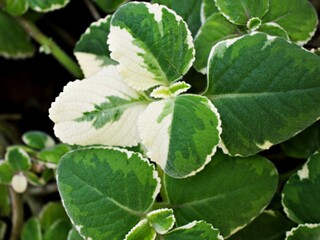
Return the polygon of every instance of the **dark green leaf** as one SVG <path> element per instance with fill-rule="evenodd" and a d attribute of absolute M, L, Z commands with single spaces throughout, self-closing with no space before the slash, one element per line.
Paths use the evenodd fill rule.
<path fill-rule="evenodd" d="M 38 219 L 34 218 L 31 218 L 27 221 L 25 223 L 23 227 L 21 236 L 21 240 L 42 240 L 42 236 L 41 227 Z"/>

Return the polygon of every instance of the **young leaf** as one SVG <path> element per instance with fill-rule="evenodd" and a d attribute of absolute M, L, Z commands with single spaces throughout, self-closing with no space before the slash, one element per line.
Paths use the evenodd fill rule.
<path fill-rule="evenodd" d="M 34 53 L 34 48 L 27 33 L 23 29 L 17 22 L 15 19 L 4 12 L 0 10 L 0 56 L 7 58 L 20 59 L 32 56 Z"/>
<path fill-rule="evenodd" d="M 319 206 L 320 198 L 320 154 L 318 153 L 310 158 L 308 162 L 304 165 L 302 169 L 295 174 L 291 176 L 289 180 L 286 184 L 283 191 L 282 196 L 282 203 L 285 211 L 288 217 L 292 220 L 298 223 L 320 223 L 320 204 Z"/>
<path fill-rule="evenodd" d="M 6 161 L 0 161 L 0 184 L 4 184 L 6 185 L 10 184 L 15 172 L 12 168 L 10 164 Z"/>
<path fill-rule="evenodd" d="M 202 0 L 201 9 L 201 21 L 203 25 L 205 22 L 212 14 L 216 13 L 220 12 L 219 11 L 215 4 L 214 0 Z"/>
<path fill-rule="evenodd" d="M 117 63 L 110 58 L 110 53 L 108 47 L 106 43 L 107 37 L 110 31 L 110 24 L 111 16 L 107 16 L 106 18 L 101 19 L 96 22 L 92 23 L 86 30 L 84 34 L 82 34 L 80 39 L 75 46 L 74 53 L 85 76 L 87 78 L 91 76 L 95 73 L 99 71 L 103 67 L 109 65 L 114 65 Z"/>
<path fill-rule="evenodd" d="M 139 240 L 143 239 L 148 240 L 155 240 L 157 235 L 157 233 L 150 225 L 147 219 L 143 219 L 135 226 L 131 229 L 129 233 L 125 236 L 124 240 Z"/>
<path fill-rule="evenodd" d="M 118 9 L 114 14 L 111 21 L 110 33 L 108 37 L 108 43 L 112 58 L 120 63 L 117 67 L 120 74 L 129 85 L 138 90 L 146 90 L 154 86 L 161 85 L 169 86 L 173 82 L 179 80 L 191 67 L 194 60 L 194 49 L 191 34 L 182 18 L 166 7 L 155 4 L 133 2 L 125 5 Z"/>
<path fill-rule="evenodd" d="M 271 36 L 277 36 L 285 38 L 287 40 L 289 40 L 289 37 L 287 32 L 279 25 L 275 23 L 271 22 L 272 23 L 265 23 L 260 26 L 258 30 L 260 32 L 266 33 L 267 34 Z"/>
<path fill-rule="evenodd" d="M 21 236 L 21 240 L 42 240 L 41 226 L 40 225 L 39 220 L 33 217 L 29 219 L 26 221 L 23 227 Z"/>
<path fill-rule="evenodd" d="M 6 0 L 6 5 L 5 10 L 9 13 L 14 16 L 18 16 L 24 14 L 27 10 L 29 6 L 28 4 L 28 0 Z"/>
<path fill-rule="evenodd" d="M 194 220 L 203 220 L 218 228 L 223 236 L 229 236 L 249 223 L 253 218 L 257 217 L 260 213 L 268 204 L 276 191 L 278 179 L 276 170 L 270 162 L 259 156 L 255 156 L 244 158 L 233 158 L 223 154 L 218 151 L 203 171 L 192 177 L 184 179 L 178 179 L 172 178 L 166 175 L 164 181 L 170 204 L 173 209 L 178 225 L 182 225 Z"/>
<path fill-rule="evenodd" d="M 18 171 L 25 171 L 30 169 L 31 165 L 31 160 L 29 156 L 21 147 L 14 146 L 8 148 L 6 153 L 5 156 L 6 161 L 9 163 L 13 170 Z"/>
<path fill-rule="evenodd" d="M 25 175 L 21 173 L 17 173 L 19 174 L 15 174 L 12 179 L 11 184 L 13 190 L 18 193 L 24 193 L 26 191 L 28 184 L 27 179 Z"/>
<path fill-rule="evenodd" d="M 58 144 L 54 146 L 53 147 L 44 149 L 39 152 L 37 156 L 39 160 L 46 162 L 44 163 L 49 163 L 58 164 L 59 161 L 64 154 L 71 150 L 71 148 L 69 145 L 65 144 Z"/>
<path fill-rule="evenodd" d="M 129 0 L 93 0 L 103 11 L 108 12 L 106 13 L 112 12 L 117 9 L 120 5 L 128 1 Z"/>
<path fill-rule="evenodd" d="M 211 16 L 210 16 L 200 29 L 195 39 L 196 59 L 194 63 L 195 69 L 205 74 L 207 70 L 207 63 L 211 48 L 218 42 L 223 40 L 232 38 L 236 37 L 240 35 L 240 31 L 238 30 L 237 26 L 231 23 L 225 19 L 221 13 L 215 13 Z"/>
<path fill-rule="evenodd" d="M 109 240 L 123 239 L 130 229 L 136 225 L 155 200 L 160 188 L 159 180 L 153 166 L 144 159 L 138 154 L 124 150 L 112 148 L 100 148 L 95 147 L 75 150 L 65 154 L 59 163 L 57 174 L 57 178 L 59 190 L 66 210 L 74 225 L 83 237 L 95 239 L 111 239 Z"/>
<path fill-rule="evenodd" d="M 54 129 L 56 136 L 60 138 L 64 143 L 82 145 L 99 144 L 123 146 L 132 146 L 137 145 L 140 140 L 138 133 L 138 117 L 146 107 L 148 103 L 139 93 L 124 83 L 117 73 L 116 67 L 111 65 L 104 68 L 90 78 L 69 83 L 63 91 L 52 105 L 49 111 L 49 116 L 55 123 Z"/>
<path fill-rule="evenodd" d="M 39 220 L 44 231 L 47 231 L 53 223 L 57 221 L 57 220 L 61 220 L 68 221 L 68 218 L 64 209 L 61 203 L 59 202 L 50 202 L 44 206 L 39 214 Z"/>
<path fill-rule="evenodd" d="M 268 12 L 262 19 L 264 23 L 275 23 L 281 26 L 288 34 L 291 40 L 298 43 L 302 45 L 310 40 L 315 33 L 318 20 L 317 19 L 317 14 L 314 8 L 308 0 L 270 0 L 270 8 Z M 303 21 L 300 20 L 303 19 Z"/>
<path fill-rule="evenodd" d="M 193 221 L 193 222 L 175 229 L 168 233 L 164 235 L 163 234 L 163 239 L 166 240 L 190 240 L 194 239 L 205 240 L 223 240 L 223 238 L 220 234 L 218 230 L 212 227 L 212 225 L 207 223 L 203 221 Z"/>
<path fill-rule="evenodd" d="M 295 158 L 299 158 L 306 159 L 312 156 L 315 152 L 320 150 L 320 123 L 316 121 L 316 123 L 306 129 L 292 138 L 285 142 L 281 144 L 282 149 L 284 153 L 288 156 Z"/>
<path fill-rule="evenodd" d="M 246 25 L 249 20 L 253 17 L 255 17 L 262 18 L 267 12 L 269 8 L 269 0 L 242 0 L 238 1 L 214 0 L 216 5 L 222 14 L 231 22 L 237 25 Z"/>
<path fill-rule="evenodd" d="M 248 225 L 243 229 L 228 238 L 228 240 L 250 239 L 259 240 L 284 240 L 286 231 L 290 230 L 295 224 L 291 222 L 280 213 L 269 210 L 262 213 Z"/>
<path fill-rule="evenodd" d="M 71 225 L 69 221 L 61 220 L 57 220 L 45 231 L 44 235 L 43 240 L 48 240 L 67 239 L 69 231 L 70 231 L 71 227 Z"/>
<path fill-rule="evenodd" d="M 23 142 L 28 146 L 37 149 L 41 149 L 45 148 L 52 147 L 55 145 L 55 141 L 54 140 L 51 136 L 44 132 L 40 131 L 29 131 L 25 133 L 24 133 L 22 137 Z"/>
<path fill-rule="evenodd" d="M 219 144 L 221 131 L 219 115 L 216 109 L 207 98 L 200 96 L 186 94 L 177 97 L 151 103 L 139 119 L 139 130 L 143 144 L 146 148 L 148 157 L 155 162 L 168 174 L 173 177 L 181 178 L 193 175 L 202 170 L 207 163 L 211 160 L 211 156 L 215 153 L 217 145 Z"/>
<path fill-rule="evenodd" d="M 34 186 L 44 186 L 46 182 L 36 174 L 34 172 L 28 171 L 24 173 L 25 177 L 26 177 L 28 182 Z"/>
<path fill-rule="evenodd" d="M 53 11 L 64 7 L 68 4 L 70 0 L 45 0 L 47 1 L 39 0 L 28 0 L 30 8 L 38 12 L 44 12 Z"/>
<path fill-rule="evenodd" d="M 273 145 L 289 139 L 297 133 L 312 124 L 320 115 L 320 83 L 319 79 L 320 73 L 320 58 L 296 45 L 288 42 L 282 38 L 271 37 L 262 33 L 254 33 L 240 38 L 219 42 L 211 51 L 208 68 L 208 87 L 205 94 L 217 108 L 221 116 L 223 132 L 221 146 L 226 154 L 246 156 L 251 155 L 268 148 Z"/>
<path fill-rule="evenodd" d="M 155 229 L 157 233 L 162 234 L 164 234 L 171 230 L 175 223 L 175 218 L 173 214 L 173 210 L 171 209 L 158 209 L 148 213 L 146 217 L 150 225 Z"/>
<path fill-rule="evenodd" d="M 287 232 L 285 240 L 318 240 L 320 237 L 320 224 L 302 224 L 304 225 L 300 225 L 297 227 L 292 229 L 291 231 Z"/>

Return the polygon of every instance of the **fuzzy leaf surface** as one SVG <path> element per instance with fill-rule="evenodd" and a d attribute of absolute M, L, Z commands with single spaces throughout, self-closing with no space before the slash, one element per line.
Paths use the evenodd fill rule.
<path fill-rule="evenodd" d="M 97 72 L 105 66 L 110 65 L 114 65 L 117 63 L 110 58 L 110 52 L 108 47 L 106 43 L 107 37 L 110 32 L 110 26 L 111 16 L 108 16 L 91 24 L 81 36 L 79 41 L 76 44 L 74 51 L 74 53 L 85 76 L 87 78 Z"/>
<path fill-rule="evenodd" d="M 275 23 L 281 26 L 288 34 L 291 40 L 301 45 L 309 41 L 315 32 L 318 20 L 317 19 L 317 14 L 315 10 L 310 1 L 306 0 L 284 0 L 280 1 L 276 0 L 270 0 L 270 7 L 268 12 L 262 19 L 264 23 Z M 300 20 L 303 19 L 303 21 Z"/>
<path fill-rule="evenodd" d="M 260 156 L 256 156 L 245 158 L 233 158 L 223 154 L 221 152 L 217 152 L 205 169 L 196 175 L 185 179 L 178 179 L 172 178 L 166 175 L 164 181 L 170 204 L 174 211 L 178 226 L 180 226 L 194 220 L 203 220 L 211 224 L 220 230 L 222 235 L 226 237 L 230 235 L 240 227 L 243 227 L 250 222 L 252 218 L 257 217 L 260 213 L 268 204 L 276 191 L 278 179 L 276 170 L 270 162 Z"/>
<path fill-rule="evenodd" d="M 269 0 L 241 0 L 237 1 L 227 0 L 214 0 L 216 5 L 222 14 L 231 22 L 237 25 L 246 25 L 247 21 L 253 17 L 256 17 L 261 18 L 265 15 L 269 8 Z"/>
<path fill-rule="evenodd" d="M 99 239 L 111 239 L 109 240 L 123 239 L 130 229 L 137 224 L 145 212 L 151 205 L 154 201 L 160 187 L 159 180 L 153 166 L 145 159 L 138 154 L 121 149 L 109 148 L 96 148 L 79 149 L 68 153 L 60 160 L 58 168 L 57 176 L 59 191 L 63 200 L 67 213 L 72 220 L 76 229 L 86 238 Z"/>
<path fill-rule="evenodd" d="M 173 11 L 162 5 L 145 3 L 133 2 L 125 5 L 118 9 L 114 14 L 111 20 L 111 24 L 110 33 L 108 37 L 108 42 L 111 53 L 111 57 L 119 63 L 117 67 L 120 74 L 129 85 L 138 90 L 146 90 L 153 86 L 162 85 L 169 86 L 169 84 L 178 80 L 189 70 L 194 60 L 194 48 L 191 34 L 182 18 Z"/>
<path fill-rule="evenodd" d="M 110 65 L 104 68 L 89 78 L 79 81 L 70 82 L 49 109 L 49 116 L 55 123 L 54 129 L 56 136 L 66 143 L 83 145 L 100 144 L 115 146 L 132 146 L 137 145 L 140 140 L 138 133 L 138 118 L 141 113 L 146 107 L 148 103 L 137 91 L 133 89 L 123 82 L 122 78 L 119 76 L 115 66 Z"/>
<path fill-rule="evenodd" d="M 185 94 L 177 97 L 151 103 L 139 118 L 139 130 L 143 145 L 146 147 L 148 157 L 155 162 L 170 176 L 181 178 L 193 175 L 203 169 L 204 165 L 208 163 L 216 150 L 217 145 L 219 144 L 221 131 L 219 115 L 216 109 L 207 98 L 195 95 Z"/>
<path fill-rule="evenodd" d="M 287 237 L 284 239 L 287 240 L 318 240 L 320 237 L 320 224 L 302 224 L 297 227 L 292 229 L 291 231 L 287 232 Z"/>
<path fill-rule="evenodd" d="M 271 37 L 262 33 L 252 33 L 252 34 L 218 43 L 212 50 L 208 67 L 208 87 L 205 94 L 217 108 L 221 117 L 223 132 L 221 146 L 225 153 L 244 156 L 252 155 L 290 138 L 316 121 L 320 115 L 320 67 L 320 58 L 296 45 L 288 42 L 282 38 Z"/>
<path fill-rule="evenodd" d="M 320 204 L 319 206 L 320 198 L 320 154 L 318 153 L 310 158 L 303 168 L 295 174 L 291 176 L 289 180 L 286 184 L 283 191 L 282 196 L 282 202 L 285 211 L 288 217 L 292 220 L 298 223 L 320 223 Z"/>

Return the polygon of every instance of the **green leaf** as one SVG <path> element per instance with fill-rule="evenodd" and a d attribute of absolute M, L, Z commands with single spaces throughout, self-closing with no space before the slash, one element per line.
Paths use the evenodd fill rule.
<path fill-rule="evenodd" d="M 234 1 L 218 0 L 214 0 L 216 4 L 216 5 L 222 14 L 231 22 L 237 25 L 246 25 L 249 19 L 253 18 L 251 17 L 256 17 L 261 18 L 266 14 L 269 8 L 269 0 L 246 0 Z"/>
<path fill-rule="evenodd" d="M 111 57 L 120 63 L 117 67 L 120 75 L 129 85 L 138 90 L 145 90 L 158 85 L 163 85 L 168 86 L 172 83 L 180 79 L 191 67 L 194 60 L 194 49 L 191 34 L 182 18 L 166 7 L 157 4 L 141 3 L 135 2 L 124 5 L 115 12 L 112 18 L 110 32 L 108 39 L 109 48 L 111 52 Z"/>
<path fill-rule="evenodd" d="M 300 225 L 297 227 L 292 229 L 291 231 L 287 232 L 287 238 L 286 236 L 285 240 L 319 240 L 320 236 L 320 224 L 302 224 L 304 225 Z"/>
<path fill-rule="evenodd" d="M 118 8 L 119 6 L 128 1 L 129 0 L 93 0 L 103 11 L 108 12 L 106 13 L 112 12 Z"/>
<path fill-rule="evenodd" d="M 69 232 L 67 240 L 83 240 L 83 239 L 79 233 L 74 229 L 71 229 Z"/>
<path fill-rule="evenodd" d="M 4 161 L 0 161 L 0 183 L 2 184 L 6 184 L 6 185 L 10 184 L 15 172 L 12 168 L 10 164 L 8 162 Z"/>
<path fill-rule="evenodd" d="M 6 160 L 10 165 L 14 171 L 25 171 L 30 169 L 31 167 L 31 160 L 29 156 L 21 147 L 13 146 L 8 148 L 7 149 L 7 153 L 6 151 L 5 158 Z"/>
<path fill-rule="evenodd" d="M 165 240 L 192 240 L 196 239 L 201 240 L 223 240 L 223 238 L 220 234 L 218 230 L 212 227 L 212 225 L 207 223 L 203 221 L 193 221 L 193 222 L 175 229 L 172 231 L 164 235 L 163 238 Z"/>
<path fill-rule="evenodd" d="M 51 136 L 44 132 L 40 131 L 29 131 L 25 133 L 24 133 L 22 137 L 23 142 L 28 146 L 32 148 L 39 149 L 47 148 L 48 147 L 52 147 L 55 145 L 55 141 L 54 140 Z"/>
<path fill-rule="evenodd" d="M 216 44 L 211 53 L 208 68 L 208 87 L 205 94 L 217 108 L 221 116 L 223 130 L 221 147 L 227 154 L 246 156 L 254 154 L 290 138 L 316 121 L 320 114 L 320 83 L 319 79 L 320 73 L 320 58 L 296 45 L 281 38 L 272 37 L 262 33 L 253 33 L 237 39 L 228 40 Z"/>
<path fill-rule="evenodd" d="M 290 230 L 294 225 L 294 224 L 287 219 L 280 213 L 268 210 L 262 213 L 248 225 L 243 229 L 228 238 L 228 240 L 244 240 L 248 239 L 261 240 L 284 240 L 286 231 Z"/>
<path fill-rule="evenodd" d="M 11 210 L 11 206 L 9 192 L 8 186 L 7 186 L 0 184 L 0 216 L 3 217 L 10 217 Z M 2 173 L 0 171 L 0 177 Z M 1 238 L 1 233 L 0 236 Z"/>
<path fill-rule="evenodd" d="M 303 131 L 287 141 L 281 144 L 282 149 L 284 153 L 288 156 L 295 158 L 299 158 L 306 159 L 312 156 L 315 152 L 320 150 L 320 126 L 319 122 L 316 122 L 316 123 L 312 125 Z"/>
<path fill-rule="evenodd" d="M 55 221 L 60 220 L 68 221 L 69 219 L 61 203 L 62 202 L 50 202 L 44 206 L 39 214 L 39 218 L 41 225 L 42 229 L 46 232 Z"/>
<path fill-rule="evenodd" d="M 64 7 L 68 4 L 70 0 L 45 0 L 47 1 L 39 0 L 28 0 L 30 8 L 38 12 L 47 12 L 56 10 Z"/>
<path fill-rule="evenodd" d="M 56 136 L 66 143 L 83 145 L 100 144 L 115 146 L 132 146 L 137 145 L 140 140 L 138 132 L 138 117 L 146 108 L 148 102 L 141 94 L 124 83 L 118 74 L 115 66 L 110 65 L 104 68 L 89 78 L 80 81 L 70 82 L 52 105 L 49 111 L 49 116 L 55 123 L 54 129 Z"/>
<path fill-rule="evenodd" d="M 151 226 L 155 229 L 157 233 L 162 234 L 164 234 L 171 230 L 175 223 L 175 218 L 173 214 L 173 210 L 171 209 L 159 209 L 148 213 L 146 217 L 150 226 Z"/>
<path fill-rule="evenodd" d="M 220 230 L 222 235 L 226 237 L 248 224 L 252 219 L 258 216 L 271 200 L 277 188 L 278 177 L 277 172 L 273 165 L 263 157 L 255 156 L 244 158 L 237 157 L 233 158 L 223 154 L 218 151 L 203 171 L 192 177 L 184 179 L 176 179 L 165 175 L 164 182 L 170 203 L 169 207 L 173 208 L 178 225 L 182 225 L 194 220 L 203 220 L 211 224 Z"/>
<path fill-rule="evenodd" d="M 71 148 L 69 145 L 65 144 L 58 144 L 54 146 L 49 148 L 46 148 L 40 151 L 37 155 L 38 159 L 47 163 L 59 164 L 58 163 L 59 161 L 64 154 L 71 150 Z"/>
<path fill-rule="evenodd" d="M 106 43 L 107 37 L 110 31 L 110 24 L 111 16 L 107 16 L 106 18 L 101 19 L 96 22 L 92 23 L 81 36 L 79 41 L 76 44 L 74 51 L 74 53 L 85 76 L 87 78 L 100 70 L 104 66 L 110 65 L 114 65 L 117 63 L 110 58 L 110 52 Z"/>
<path fill-rule="evenodd" d="M 7 227 L 6 223 L 0 220 L 0 239 L 4 239 L 6 232 Z"/>
<path fill-rule="evenodd" d="M 270 0 L 270 8 L 267 14 L 262 19 L 264 23 L 275 23 L 281 26 L 288 34 L 291 40 L 297 43 L 302 45 L 307 42 L 311 39 L 315 32 L 318 20 L 317 19 L 317 14 L 315 10 L 311 4 L 309 0 Z"/>
<path fill-rule="evenodd" d="M 203 25 L 204 23 L 212 14 L 216 13 L 220 12 L 219 11 L 215 4 L 214 0 L 202 0 L 201 11 L 201 21 Z"/>
<path fill-rule="evenodd" d="M 26 58 L 27 57 L 31 57 L 34 53 L 34 48 L 27 33 L 23 29 L 16 21 L 13 17 L 10 16 L 6 13 L 0 10 L 0 56 L 7 58 L 18 59 Z"/>
<path fill-rule="evenodd" d="M 71 225 L 69 221 L 61 220 L 57 220 L 45 231 L 44 235 L 43 240 L 48 240 L 67 239 L 69 231 L 70 231 L 71 227 Z"/>
<path fill-rule="evenodd" d="M 155 162 L 169 175 L 173 177 L 181 178 L 193 175 L 202 170 L 207 163 L 211 160 L 211 156 L 215 153 L 217 145 L 219 144 L 221 131 L 219 115 L 216 109 L 207 98 L 200 96 L 187 94 L 176 97 L 151 103 L 139 118 L 139 130 L 142 141 L 147 150 L 147 155 L 151 160 Z"/>
<path fill-rule="evenodd" d="M 215 13 L 211 16 L 210 16 L 200 29 L 195 39 L 196 59 L 194 63 L 194 66 L 199 72 L 206 73 L 208 60 L 211 49 L 214 45 L 220 41 L 236 37 L 240 35 L 240 31 L 238 30 L 237 26 L 231 23 L 225 19 L 221 13 Z"/>
<path fill-rule="evenodd" d="M 28 4 L 28 0 L 6 0 L 6 5 L 5 10 L 9 13 L 14 16 L 18 16 L 24 14 L 27 10 L 29 6 Z"/>
<path fill-rule="evenodd" d="M 26 221 L 23 227 L 21 236 L 21 240 L 42 240 L 41 226 L 40 225 L 39 220 L 33 217 L 29 219 Z"/>
<path fill-rule="evenodd" d="M 277 36 L 285 38 L 287 40 L 289 40 L 289 38 L 288 34 L 281 26 L 277 24 L 272 22 L 273 23 L 265 23 L 260 26 L 258 30 L 259 32 L 263 32 L 271 36 Z"/>
<path fill-rule="evenodd" d="M 155 240 L 157 235 L 156 231 L 151 227 L 147 219 L 143 219 L 135 226 L 131 229 L 129 233 L 125 236 L 124 240 L 142 240 L 140 239 L 147 240 Z"/>
<path fill-rule="evenodd" d="M 65 154 L 59 163 L 57 174 L 58 187 L 66 209 L 68 214 L 77 230 L 86 238 L 99 239 L 123 239 L 129 230 L 136 225 L 155 200 L 160 188 L 159 180 L 153 166 L 147 160 L 142 158 L 141 155 L 121 149 L 111 148 L 96 148 L 79 149 Z"/>
<path fill-rule="evenodd" d="M 196 35 L 201 25 L 201 17 L 200 15 L 201 11 L 201 7 L 202 1 L 196 0 L 172 0 L 171 7 L 167 6 L 170 8 L 175 11 L 178 15 L 182 17 L 187 24 L 192 34 L 192 37 Z"/>
<path fill-rule="evenodd" d="M 289 180 L 286 184 L 283 191 L 282 196 L 282 202 L 285 211 L 288 217 L 292 220 L 298 223 L 320 223 L 320 204 L 319 206 L 320 198 L 320 154 L 318 153 L 310 158 L 303 168 L 295 174 L 291 176 Z"/>
<path fill-rule="evenodd" d="M 24 173 L 26 178 L 27 178 L 27 181 L 31 184 L 35 186 L 44 186 L 46 182 L 36 174 L 33 172 L 32 172 L 29 171 Z"/>

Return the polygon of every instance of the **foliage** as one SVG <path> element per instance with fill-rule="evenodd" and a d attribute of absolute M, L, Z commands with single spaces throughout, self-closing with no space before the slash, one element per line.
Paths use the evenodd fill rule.
<path fill-rule="evenodd" d="M 25 145 L 9 146 L 0 165 L 0 216 L 5 217 L 23 212 L 22 194 L 33 213 L 23 224 L 14 222 L 11 229 L 0 219 L 0 238 L 17 230 L 22 239 L 194 239 L 319 239 L 320 164 L 318 122 L 320 111 L 320 57 L 305 48 L 315 32 L 318 21 L 315 9 L 307 0 L 244 0 L 240 1 L 212 0 L 156 0 L 151 2 L 103 1 L 95 0 L 94 4 L 109 15 L 92 23 L 74 46 L 74 53 L 85 78 L 68 83 L 49 108 L 49 117 L 54 123 L 54 134 L 63 142 L 57 144 L 53 138 L 41 131 L 30 131 L 21 136 Z M 0 52 L 1 56 L 15 58 L 30 56 L 34 50 L 30 37 L 39 43 L 76 77 L 80 77 L 79 68 L 53 41 L 48 39 L 25 14 L 26 10 L 44 12 L 64 7 L 69 1 L 7 1 L 0 13 Z M 56 185 L 62 201 L 37 205 L 34 194 Z M 2 29 L 13 28 L 11 35 L 1 35 Z M 301 165 L 290 163 L 294 158 L 302 158 Z M 283 170 L 276 156 L 286 163 Z M 11 209 L 9 195 L 16 206 Z"/>

